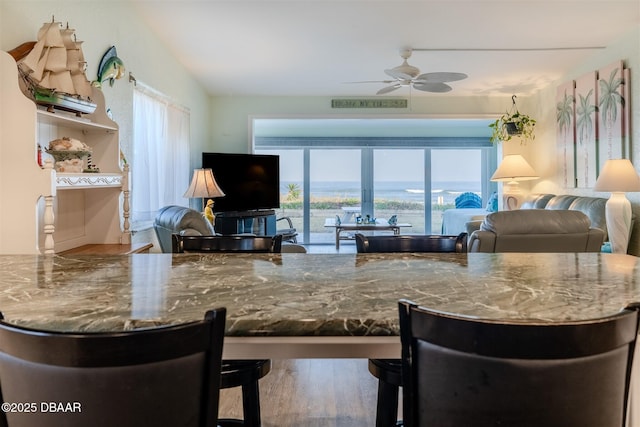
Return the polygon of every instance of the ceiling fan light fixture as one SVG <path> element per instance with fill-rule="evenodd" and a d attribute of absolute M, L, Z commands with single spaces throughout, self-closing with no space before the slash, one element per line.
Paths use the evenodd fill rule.
<path fill-rule="evenodd" d="M 405 59 L 402 64 L 393 68 L 389 70 L 384 70 L 387 74 L 395 78 L 410 79 L 414 78 L 419 75 L 420 71 L 418 68 L 408 64 L 407 60 Z"/>

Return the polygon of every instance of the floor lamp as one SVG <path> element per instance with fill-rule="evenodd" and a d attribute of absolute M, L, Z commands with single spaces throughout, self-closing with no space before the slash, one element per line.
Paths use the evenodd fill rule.
<path fill-rule="evenodd" d="M 534 170 L 524 158 L 520 155 L 506 155 L 503 159 L 499 166 L 491 178 L 491 181 L 504 182 L 503 193 L 503 210 L 514 210 L 520 207 L 522 200 L 522 192 L 519 186 L 519 181 L 538 179 L 539 177 Z"/>
<path fill-rule="evenodd" d="M 202 212 L 205 212 L 205 198 L 211 198 L 222 197 L 226 194 L 221 190 L 216 181 L 213 174 L 212 169 L 206 168 L 208 169 L 195 169 L 192 177 L 191 184 L 182 197 L 189 198 L 202 198 Z"/>
<path fill-rule="evenodd" d="M 611 192 L 611 195 L 606 204 L 605 209 L 608 236 L 611 244 L 612 252 L 626 254 L 630 235 L 632 215 L 631 205 L 625 194 L 627 192 L 636 192 L 640 191 L 640 178 L 629 159 L 614 159 L 606 161 L 594 187 L 594 191 Z"/>

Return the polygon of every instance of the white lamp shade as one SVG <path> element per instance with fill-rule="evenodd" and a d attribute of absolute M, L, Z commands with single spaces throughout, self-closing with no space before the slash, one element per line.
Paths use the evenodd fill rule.
<path fill-rule="evenodd" d="M 629 159 L 612 159 L 606 161 L 594 187 L 594 191 L 609 192 L 636 192 L 640 191 L 640 178 Z"/>
<path fill-rule="evenodd" d="M 210 198 L 221 197 L 225 195 L 218 185 L 213 174 L 212 169 L 195 169 L 190 186 L 184 194 L 183 197 L 188 198 Z"/>
<path fill-rule="evenodd" d="M 506 155 L 503 159 L 499 166 L 491 178 L 491 181 L 520 181 L 538 179 L 539 177 L 535 171 L 521 155 Z"/>

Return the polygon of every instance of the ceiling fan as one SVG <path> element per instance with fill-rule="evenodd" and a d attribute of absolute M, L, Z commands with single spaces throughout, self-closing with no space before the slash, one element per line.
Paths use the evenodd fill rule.
<path fill-rule="evenodd" d="M 400 55 L 403 59 L 403 63 L 393 68 L 384 70 L 387 75 L 393 78 L 393 80 L 358 82 L 356 83 L 381 83 L 392 84 L 379 90 L 376 94 L 380 95 L 388 93 L 403 87 L 412 87 L 415 89 L 427 92 L 442 93 L 451 91 L 452 87 L 445 83 L 461 80 L 468 77 L 465 73 L 445 72 L 434 72 L 421 74 L 418 68 L 408 64 L 407 60 L 411 57 L 412 49 L 404 49 L 400 51 Z"/>

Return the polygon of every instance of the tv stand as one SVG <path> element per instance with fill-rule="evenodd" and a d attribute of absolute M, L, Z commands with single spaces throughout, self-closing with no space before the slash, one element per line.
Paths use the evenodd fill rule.
<path fill-rule="evenodd" d="M 275 210 L 252 210 L 250 211 L 220 212 L 215 214 L 215 232 L 223 235 L 249 233 L 260 235 L 276 235 L 276 217 Z"/>

